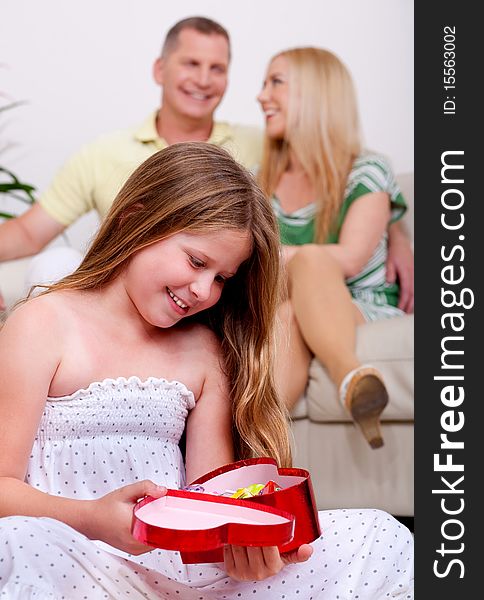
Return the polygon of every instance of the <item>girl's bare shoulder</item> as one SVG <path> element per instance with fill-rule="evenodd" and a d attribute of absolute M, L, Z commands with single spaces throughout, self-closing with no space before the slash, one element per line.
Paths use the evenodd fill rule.
<path fill-rule="evenodd" d="M 62 359 L 66 344 L 68 325 L 68 317 L 66 312 L 68 305 L 60 294 L 53 293 L 33 298 L 16 307 L 8 318 L 0 332 L 0 362 L 10 377 L 21 377 L 23 372 L 28 371 L 31 381 L 40 386 L 43 390 L 48 389 L 51 380 Z"/>
<path fill-rule="evenodd" d="M 203 374 L 216 370 L 220 370 L 221 354 L 221 344 L 219 339 L 215 333 L 205 325 L 194 323 L 188 323 L 177 326 L 171 333 L 173 344 L 185 364 L 190 364 L 192 368 Z"/>
<path fill-rule="evenodd" d="M 62 330 L 69 315 L 74 315 L 76 311 L 76 294 L 72 292 L 53 292 L 51 293 L 31 298 L 16 307 L 9 316 L 5 324 L 5 329 L 27 329 L 31 332 L 37 331 L 46 333 L 57 334 Z"/>
<path fill-rule="evenodd" d="M 207 326 L 199 323 L 191 323 L 189 324 L 182 324 L 177 330 L 177 335 L 180 339 L 181 343 L 185 345 L 187 348 L 191 348 L 193 352 L 210 354 L 218 357 L 220 353 L 220 341 L 216 334 Z"/>

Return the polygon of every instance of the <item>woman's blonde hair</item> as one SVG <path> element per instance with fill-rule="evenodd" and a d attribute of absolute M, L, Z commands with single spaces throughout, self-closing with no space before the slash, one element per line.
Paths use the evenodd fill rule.
<path fill-rule="evenodd" d="M 273 376 L 273 342 L 275 314 L 279 299 L 280 280 L 279 245 L 276 220 L 269 202 L 250 174 L 244 169 L 224 150 L 207 143 L 187 142 L 172 145 L 150 157 L 132 174 L 118 194 L 80 266 L 75 272 L 49 287 L 47 291 L 100 289 L 118 276 L 134 253 L 157 241 L 180 232 L 204 233 L 230 229 L 249 232 L 252 242 L 251 255 L 239 268 L 235 276 L 228 280 L 218 304 L 188 319 L 207 324 L 220 338 L 224 369 L 228 379 L 233 406 L 233 431 L 237 458 L 266 455 L 274 457 L 280 465 L 291 465 L 291 456 L 287 412 L 275 391 Z"/>
<path fill-rule="evenodd" d="M 296 155 L 316 191 L 317 215 L 314 241 L 324 243 L 333 226 L 343 200 L 346 183 L 352 165 L 361 150 L 358 113 L 355 91 L 350 73 L 337 56 L 328 50 L 309 47 L 285 50 L 272 58 L 284 57 L 288 64 L 288 89 L 289 93 L 286 131 L 284 139 L 273 140 L 266 136 L 264 156 L 258 178 L 263 189 L 269 196 L 273 194 L 282 175 L 288 166 L 290 148 Z"/>

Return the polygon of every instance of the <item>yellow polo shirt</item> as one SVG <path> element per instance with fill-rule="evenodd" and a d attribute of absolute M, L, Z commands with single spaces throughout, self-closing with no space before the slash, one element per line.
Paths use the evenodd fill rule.
<path fill-rule="evenodd" d="M 105 216 L 118 192 L 129 176 L 141 163 L 153 154 L 167 146 L 167 142 L 157 135 L 155 111 L 138 127 L 105 135 L 84 146 L 60 169 L 47 189 L 40 197 L 39 202 L 45 210 L 53 219 L 66 226 L 71 224 L 84 214 L 95 208 L 101 218 Z M 257 128 L 233 125 L 221 122 L 215 122 L 208 142 L 224 147 L 245 167 L 252 169 L 260 163 L 262 148 L 262 134 Z"/>

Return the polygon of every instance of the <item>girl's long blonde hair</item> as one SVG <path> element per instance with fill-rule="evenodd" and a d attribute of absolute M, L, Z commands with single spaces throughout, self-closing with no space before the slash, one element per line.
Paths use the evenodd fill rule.
<path fill-rule="evenodd" d="M 333 226 L 344 197 L 344 193 L 349 173 L 355 159 L 361 151 L 358 114 L 356 96 L 351 76 L 345 66 L 335 54 L 325 49 L 305 47 L 286 50 L 276 55 L 272 60 L 280 56 L 287 60 L 289 76 L 288 87 L 289 93 L 286 131 L 284 139 L 273 140 L 266 136 L 264 154 L 258 178 L 262 188 L 270 197 L 274 192 L 278 183 L 289 162 L 289 148 L 295 153 L 316 192 L 317 213 L 314 242 L 324 243 Z"/>
<path fill-rule="evenodd" d="M 239 268 L 236 275 L 226 282 L 220 301 L 208 310 L 195 315 L 190 319 L 207 324 L 220 337 L 224 369 L 228 379 L 233 408 L 233 431 L 237 458 L 267 455 L 275 458 L 280 465 L 290 466 L 291 460 L 287 411 L 275 392 L 273 376 L 273 344 L 275 313 L 279 301 L 280 281 L 279 246 L 276 222 L 269 202 L 250 174 L 234 161 L 226 151 L 207 143 L 187 142 L 172 145 L 152 156 L 137 168 L 120 191 L 82 263 L 75 272 L 49 287 L 47 291 L 100 289 L 119 275 L 135 252 L 159 240 L 180 232 L 204 233 L 230 229 L 247 231 L 253 240 L 251 256 Z"/>

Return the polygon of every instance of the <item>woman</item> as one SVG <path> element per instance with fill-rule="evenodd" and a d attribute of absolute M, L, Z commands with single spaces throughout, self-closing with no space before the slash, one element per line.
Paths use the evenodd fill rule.
<path fill-rule="evenodd" d="M 398 286 L 386 282 L 387 233 L 389 224 L 403 215 L 406 206 L 387 162 L 378 155 L 362 152 L 356 98 L 350 74 L 340 60 L 330 51 L 314 48 L 296 48 L 279 53 L 271 60 L 259 99 L 266 118 L 266 146 L 259 177 L 262 188 L 270 195 L 278 219 L 287 267 L 289 301 L 281 309 L 281 316 L 290 326 L 291 335 L 288 349 L 281 345 L 277 369 L 277 383 L 289 407 L 293 406 L 306 386 L 308 366 L 313 354 L 320 360 L 339 389 L 341 400 L 374 449 L 383 445 L 378 419 L 389 399 L 380 373 L 372 367 L 360 364 L 355 353 L 355 327 L 365 322 L 404 314 L 398 307 Z"/>

